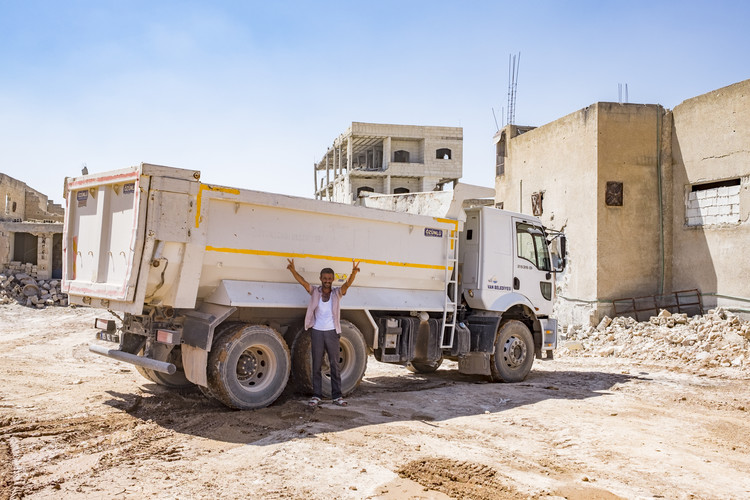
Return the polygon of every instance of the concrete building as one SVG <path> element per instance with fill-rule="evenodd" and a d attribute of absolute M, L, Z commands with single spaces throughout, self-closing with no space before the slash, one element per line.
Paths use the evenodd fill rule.
<path fill-rule="evenodd" d="M 31 188 L 23 182 L 0 173 L 0 216 L 0 269 L 27 270 L 32 275 L 41 279 L 59 278 L 62 274 L 62 238 L 64 211 L 61 205 L 53 203 L 47 196 Z"/>
<path fill-rule="evenodd" d="M 696 288 L 704 308 L 720 305 L 741 312 L 750 312 L 750 262 L 739 258 L 750 237 L 750 79 L 683 102 L 671 111 L 654 104 L 597 103 L 538 128 L 507 126 L 495 135 L 496 160 L 496 205 L 539 216 L 547 226 L 564 231 L 568 237 L 569 267 L 558 279 L 557 312 L 563 323 L 596 323 L 604 314 L 613 315 L 617 299 L 647 296 L 661 296 Z"/>
<path fill-rule="evenodd" d="M 385 194 L 393 194 L 442 190 L 444 185 L 455 182 L 462 176 L 463 133 L 461 127 L 413 126 L 353 122 L 345 132 L 335 139 L 321 160 L 315 164 L 315 198 L 350 204 L 357 203 L 361 191 Z"/>

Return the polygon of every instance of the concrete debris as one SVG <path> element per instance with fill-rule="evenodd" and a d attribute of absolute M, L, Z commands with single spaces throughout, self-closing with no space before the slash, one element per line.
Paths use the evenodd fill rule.
<path fill-rule="evenodd" d="M 717 307 L 704 315 L 691 317 L 663 310 L 648 321 L 640 322 L 628 317 L 604 318 L 597 327 L 574 325 L 568 326 L 562 334 L 558 354 L 579 357 L 583 356 L 620 357 L 643 361 L 675 360 L 690 366 L 705 367 L 722 366 L 750 370 L 750 321 L 744 321 L 733 313 Z"/>
<path fill-rule="evenodd" d="M 48 306 L 68 306 L 68 295 L 61 292 L 61 281 L 56 279 L 48 280 L 43 280 L 35 278 L 23 271 L 10 269 L 6 269 L 0 275 L 0 304 L 9 304 L 15 302 L 24 306 L 42 309 Z"/>

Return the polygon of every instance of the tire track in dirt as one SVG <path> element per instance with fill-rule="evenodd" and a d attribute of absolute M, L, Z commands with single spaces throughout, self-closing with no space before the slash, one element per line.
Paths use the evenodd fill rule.
<path fill-rule="evenodd" d="M 397 473 L 403 478 L 407 478 L 420 484 L 426 488 L 439 491 L 453 498 L 462 498 L 474 500 L 512 500 L 528 498 L 512 487 L 506 484 L 494 468 L 482 464 L 465 461 L 459 461 L 443 458 L 428 458 L 410 462 L 399 469 Z"/>
<path fill-rule="evenodd" d="M 14 463 L 12 451 L 9 442 L 6 439 L 0 440 L 0 500 L 9 500 L 11 497 L 14 484 L 13 476 L 14 472 Z"/>
<path fill-rule="evenodd" d="M 118 464 L 142 462 L 148 460 L 167 462 L 179 460 L 184 449 L 170 440 L 174 433 L 151 422 L 145 422 L 124 413 L 111 413 L 106 415 L 62 418 L 53 420 L 21 421 L 0 428 L 0 500 L 19 498 L 32 494 L 49 486 L 59 489 L 59 483 L 73 480 L 79 475 L 93 476 Z M 98 457 L 93 467 L 62 478 L 56 468 L 63 463 L 80 456 Z M 34 465 L 32 469 L 24 466 L 24 462 Z"/>

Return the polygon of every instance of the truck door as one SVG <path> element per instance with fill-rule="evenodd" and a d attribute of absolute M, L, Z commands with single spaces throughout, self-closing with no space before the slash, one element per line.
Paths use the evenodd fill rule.
<path fill-rule="evenodd" d="M 552 283 L 551 264 L 545 235 L 541 225 L 518 218 L 513 219 L 516 236 L 515 240 L 513 289 L 527 297 L 534 306 L 538 315 L 549 315 L 552 311 Z"/>

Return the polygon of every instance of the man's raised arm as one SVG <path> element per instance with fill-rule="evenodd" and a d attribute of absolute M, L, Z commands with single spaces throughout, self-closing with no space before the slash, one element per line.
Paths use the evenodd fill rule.
<path fill-rule="evenodd" d="M 353 266 L 352 271 L 347 280 L 341 287 L 341 294 L 342 296 L 346 294 L 346 292 L 353 282 L 355 278 L 357 273 L 360 271 L 359 266 L 359 262 L 355 262 L 352 258 L 352 264 Z"/>
<path fill-rule="evenodd" d="M 312 293 L 312 288 L 310 284 L 296 271 L 293 259 L 287 259 L 289 263 L 287 267 L 290 271 L 294 277 L 305 289 L 309 294 Z"/>

